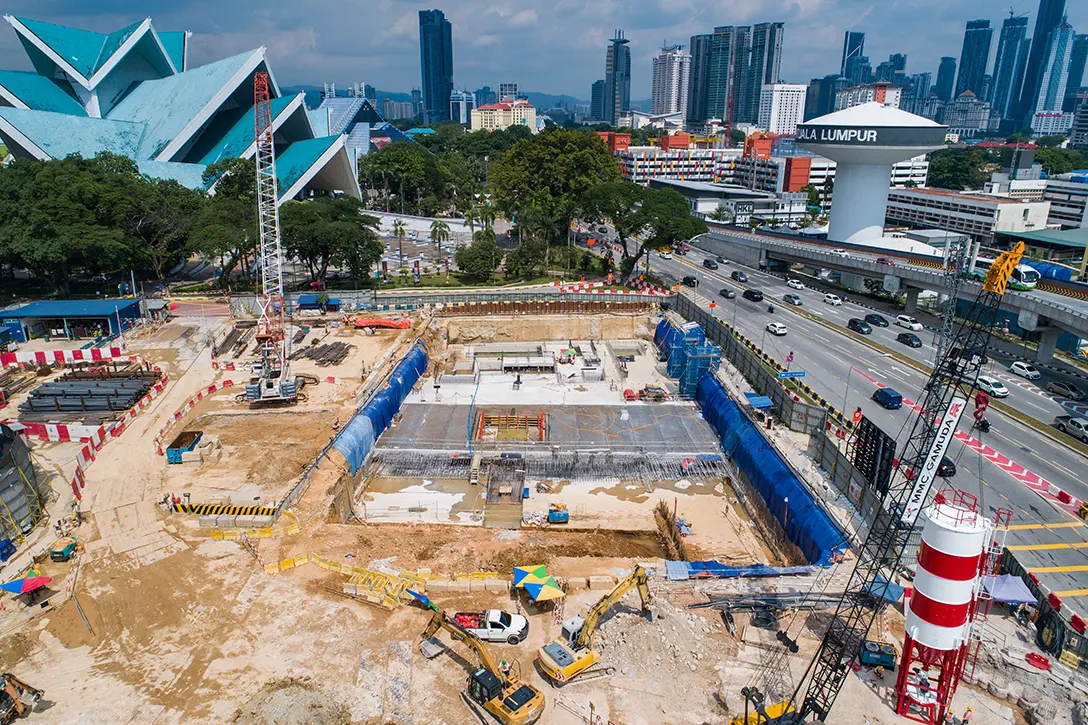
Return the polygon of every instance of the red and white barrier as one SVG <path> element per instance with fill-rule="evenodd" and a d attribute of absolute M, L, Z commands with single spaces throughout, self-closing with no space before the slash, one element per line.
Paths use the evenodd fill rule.
<path fill-rule="evenodd" d="M 7 368 L 28 365 L 57 365 L 109 361 L 127 356 L 122 347 L 97 348 L 66 350 L 34 351 L 19 351 L 11 353 L 0 353 L 0 367 Z"/>
<path fill-rule="evenodd" d="M 163 441 L 167 432 L 203 399 L 219 390 L 234 386 L 233 380 L 225 380 L 220 383 L 213 383 L 200 391 L 186 402 L 180 409 L 176 410 L 170 420 L 160 428 L 155 438 L 154 442 L 158 455 L 164 455 Z"/>

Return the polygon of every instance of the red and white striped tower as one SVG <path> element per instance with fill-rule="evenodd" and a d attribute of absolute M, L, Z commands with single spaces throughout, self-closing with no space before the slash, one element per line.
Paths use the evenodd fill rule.
<path fill-rule="evenodd" d="M 984 548 L 991 535 L 992 523 L 978 512 L 976 497 L 959 491 L 947 490 L 937 494 L 932 505 L 923 511 L 924 521 L 913 592 L 906 606 L 905 638 L 897 682 L 897 713 L 921 722 L 942 723 L 957 685 L 966 659 L 968 635 L 974 612 Z M 923 675 L 917 676 L 910 670 L 915 666 Z"/>

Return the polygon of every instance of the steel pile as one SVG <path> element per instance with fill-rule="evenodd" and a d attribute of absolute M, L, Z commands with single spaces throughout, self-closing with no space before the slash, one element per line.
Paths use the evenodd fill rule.
<path fill-rule="evenodd" d="M 309 359 L 314 361 L 321 367 L 340 364 L 354 346 L 341 342 L 333 342 L 319 345 L 313 345 L 299 350 L 292 355 L 292 360 L 303 359 Z"/>
<path fill-rule="evenodd" d="M 44 383 L 34 390 L 19 407 L 21 420 L 52 421 L 95 420 L 101 422 L 114 419 L 135 405 L 162 376 L 158 371 L 132 370 L 123 372 L 71 372 L 57 380 Z"/>

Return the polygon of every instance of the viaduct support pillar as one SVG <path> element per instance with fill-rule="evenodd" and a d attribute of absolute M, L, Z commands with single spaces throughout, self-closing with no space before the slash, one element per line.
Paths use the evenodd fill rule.
<path fill-rule="evenodd" d="M 1041 332 L 1038 349 L 1035 360 L 1039 363 L 1047 364 L 1052 362 L 1057 342 L 1061 331 L 1060 330 L 1051 328 Z"/>
<path fill-rule="evenodd" d="M 917 288 L 905 288 L 906 293 L 905 314 L 912 315 L 916 314 L 918 298 L 921 290 Z"/>

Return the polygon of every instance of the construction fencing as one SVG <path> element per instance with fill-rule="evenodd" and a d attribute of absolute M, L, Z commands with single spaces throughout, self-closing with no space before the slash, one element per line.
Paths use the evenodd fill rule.
<path fill-rule="evenodd" d="M 725 357 L 737 369 L 759 394 L 769 397 L 779 418 L 792 430 L 809 434 L 815 434 L 825 430 L 827 409 L 818 405 L 808 404 L 784 386 L 777 377 L 778 365 L 749 340 L 733 330 L 731 326 L 712 315 L 709 310 L 701 308 L 688 295 L 680 294 L 672 298 L 675 312 L 683 318 L 699 324 L 703 329 L 707 338 L 720 346 Z"/>

